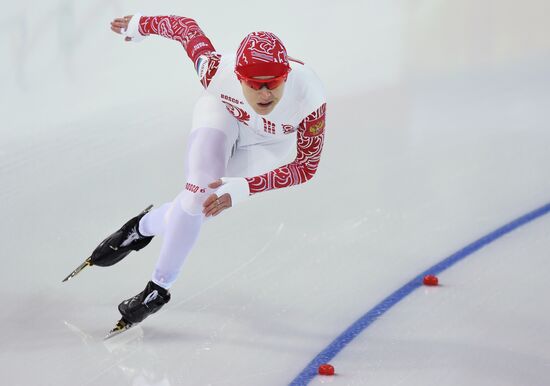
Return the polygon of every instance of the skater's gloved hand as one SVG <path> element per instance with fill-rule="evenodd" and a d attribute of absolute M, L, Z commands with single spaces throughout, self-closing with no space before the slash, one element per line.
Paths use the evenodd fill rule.
<path fill-rule="evenodd" d="M 111 23 L 111 30 L 116 33 L 125 36 L 125 41 L 140 42 L 146 37 L 139 33 L 138 24 L 142 14 L 136 14 L 134 15 L 129 15 L 119 18 L 115 18 Z"/>
<path fill-rule="evenodd" d="M 245 178 L 239 177 L 224 177 L 209 184 L 209 188 L 216 189 L 216 193 L 209 196 L 203 204 L 203 212 L 206 217 L 215 216 L 224 210 L 233 206 L 240 202 L 244 201 L 250 194 L 248 183 Z"/>

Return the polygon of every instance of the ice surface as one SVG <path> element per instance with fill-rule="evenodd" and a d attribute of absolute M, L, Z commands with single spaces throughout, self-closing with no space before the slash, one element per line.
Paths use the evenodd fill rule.
<path fill-rule="evenodd" d="M 378 1 L 346 2 L 280 1 L 276 5 L 250 1 L 207 2 L 52 1 L 6 3 L 0 25 L 0 135 L 0 189 L 2 265 L 0 331 L 0 365 L 2 385 L 239 385 L 287 385 L 316 355 L 361 315 L 424 269 L 511 220 L 550 201 L 550 49 L 547 1 Z M 324 81 L 329 96 L 326 146 L 318 175 L 305 186 L 264 194 L 208 223 L 172 292 L 172 303 L 142 325 L 105 343 L 102 338 L 118 319 L 117 303 L 141 290 L 150 275 L 160 247 L 160 240 L 112 268 L 88 268 L 68 283 L 60 282 L 103 238 L 150 203 L 158 205 L 175 197 L 182 187 L 184 150 L 193 104 L 201 89 L 186 54 L 177 43 L 154 37 L 136 45 L 124 43 L 108 29 L 110 18 L 139 11 L 145 14 L 177 14 L 195 17 L 220 51 L 233 51 L 246 33 L 258 29 L 273 30 L 285 41 L 291 55 L 309 62 Z M 550 385 L 549 281 L 550 219 L 547 215 L 505 236 L 440 275 L 441 287 L 418 289 L 372 325 L 332 360 L 337 376 L 314 379 L 311 384 L 356 385 Z"/>

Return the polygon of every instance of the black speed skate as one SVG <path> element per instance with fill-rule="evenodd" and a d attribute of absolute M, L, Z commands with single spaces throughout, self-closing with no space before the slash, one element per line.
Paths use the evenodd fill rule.
<path fill-rule="evenodd" d="M 139 233 L 139 222 L 143 216 L 149 212 L 153 205 L 150 205 L 138 215 L 127 222 L 118 230 L 109 236 L 99 244 L 89 257 L 85 261 L 62 281 L 65 282 L 78 274 L 85 267 L 94 265 L 104 267 L 114 265 L 128 255 L 132 251 L 137 251 L 148 245 L 154 236 L 144 236 Z"/>
<path fill-rule="evenodd" d="M 107 339 L 128 329 L 134 325 L 141 322 L 150 315 L 161 309 L 164 305 L 170 301 L 171 295 L 167 290 L 159 286 L 150 280 L 144 290 L 135 296 L 124 301 L 119 304 L 118 309 L 122 316 L 115 326 L 104 339 Z"/>

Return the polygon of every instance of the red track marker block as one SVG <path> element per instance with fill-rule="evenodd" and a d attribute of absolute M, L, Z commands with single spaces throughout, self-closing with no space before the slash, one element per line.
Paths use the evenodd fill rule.
<path fill-rule="evenodd" d="M 318 369 L 318 373 L 321 375 L 331 376 L 335 374 L 335 371 L 333 366 L 329 364 L 321 364 Z"/>
<path fill-rule="evenodd" d="M 434 275 L 426 275 L 423 280 L 423 284 L 427 286 L 437 286 L 438 284 L 438 278 Z"/>

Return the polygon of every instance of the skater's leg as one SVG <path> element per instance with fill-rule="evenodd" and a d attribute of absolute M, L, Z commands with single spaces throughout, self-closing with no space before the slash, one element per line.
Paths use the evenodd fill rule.
<path fill-rule="evenodd" d="M 194 111 L 193 128 L 189 138 L 186 162 L 186 181 L 184 189 L 172 203 L 163 205 L 139 224 L 139 230 L 145 234 L 163 234 L 163 242 L 159 258 L 152 276 L 152 280 L 141 293 L 121 303 L 119 308 L 122 318 L 112 332 L 121 331 L 133 323 L 141 322 L 149 315 L 157 311 L 170 300 L 169 289 L 176 279 L 187 256 L 196 242 L 203 222 L 202 205 L 212 190 L 208 188 L 208 184 L 225 175 L 227 164 L 239 135 L 238 123 L 234 118 L 217 99 L 210 96 L 203 96 L 197 103 Z"/>
<path fill-rule="evenodd" d="M 147 236 L 159 236 L 163 234 L 165 229 L 166 219 L 167 214 L 169 210 L 172 205 L 172 202 L 168 202 L 157 208 L 153 209 L 149 212 L 140 220 L 139 225 L 139 231 L 142 235 Z"/>
<path fill-rule="evenodd" d="M 197 240 L 204 218 L 202 211 L 202 204 L 211 192 L 207 185 L 219 178 L 224 176 L 232 145 L 236 137 L 230 135 L 226 132 L 217 129 L 207 128 L 194 129 L 190 136 L 187 157 L 187 174 L 186 187 L 173 202 L 165 217 L 166 223 L 162 248 L 152 278 L 153 282 L 162 287 L 168 289 L 174 282 L 179 274 L 184 261 Z"/>
<path fill-rule="evenodd" d="M 199 168 L 206 173 L 199 173 L 208 176 L 209 165 L 209 161 L 208 157 L 202 159 L 200 153 L 207 153 L 211 151 L 220 151 L 216 147 L 221 147 L 225 165 L 228 162 L 239 134 L 239 129 L 236 121 L 232 116 L 228 114 L 224 106 L 215 98 L 207 96 L 202 96 L 197 102 L 194 108 L 192 130 L 189 141 L 187 159 L 185 172 L 188 177 L 200 179 L 200 175 L 196 175 L 195 169 Z M 164 234 L 169 217 L 172 201 L 152 210 L 140 221 L 139 228 L 140 233 L 144 235 L 160 235 Z M 220 136 L 220 134 L 210 136 L 205 134 L 215 129 L 205 129 L 208 128 L 216 128 L 225 135 L 222 147 L 219 139 L 216 144 L 212 145 L 211 142 Z M 205 181 L 206 185 L 212 181 L 206 181 L 215 174 L 219 174 L 219 171 L 210 175 Z M 195 189 L 198 184 L 194 185 L 188 185 L 189 189 Z M 198 159 L 197 165 L 193 166 L 193 160 Z M 197 132 L 203 132 L 199 136 Z"/>
<path fill-rule="evenodd" d="M 183 209 L 178 199 L 176 199 L 171 208 L 167 223 L 159 258 L 152 276 L 152 281 L 163 288 L 167 289 L 171 286 L 178 276 L 184 261 L 186 257 L 194 246 L 199 234 L 204 217 L 201 215 L 191 215 Z"/>

